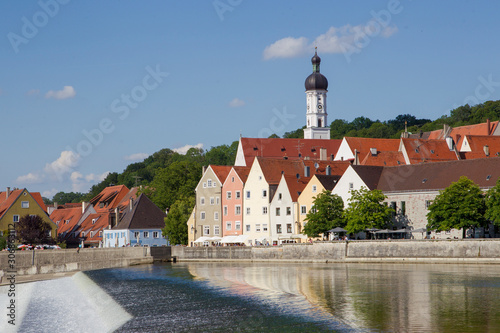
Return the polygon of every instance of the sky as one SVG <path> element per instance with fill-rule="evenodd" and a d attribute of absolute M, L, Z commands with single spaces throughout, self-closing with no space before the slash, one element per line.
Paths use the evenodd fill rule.
<path fill-rule="evenodd" d="M 183 153 L 191 146 L 206 148 L 234 142 L 240 137 L 263 137 L 295 130 L 305 124 L 306 105 L 304 80 L 312 71 L 311 59 L 316 46 L 321 60 L 321 71 L 329 80 L 327 103 L 328 123 L 338 118 L 350 121 L 360 116 L 384 121 L 408 113 L 420 118 L 436 119 L 458 106 L 500 99 L 500 46 L 498 42 L 500 1 L 421 1 L 399 0 L 377 1 L 321 0 L 313 1 L 276 0 L 270 1 L 226 0 L 145 1 L 41 0 L 37 1 L 4 1 L 0 3 L 0 63 L 0 132 L 0 189 L 11 187 L 27 188 L 49 198 L 59 191 L 86 192 L 110 172 L 122 172 L 128 164 L 140 161 L 155 152 L 167 147 Z"/>

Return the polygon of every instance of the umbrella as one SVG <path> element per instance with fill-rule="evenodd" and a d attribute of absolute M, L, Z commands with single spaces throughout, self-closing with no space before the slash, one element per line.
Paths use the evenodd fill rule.
<path fill-rule="evenodd" d="M 381 229 L 373 228 L 369 228 L 367 229 L 364 230 L 370 232 L 375 232 L 380 230 Z"/>
<path fill-rule="evenodd" d="M 337 233 L 346 232 L 346 230 L 340 227 L 336 227 L 336 228 L 329 230 L 328 231 L 328 232 Z"/>
<path fill-rule="evenodd" d="M 427 231 L 426 228 L 420 228 L 418 229 L 412 230 L 412 232 L 417 233 L 422 233 Z"/>

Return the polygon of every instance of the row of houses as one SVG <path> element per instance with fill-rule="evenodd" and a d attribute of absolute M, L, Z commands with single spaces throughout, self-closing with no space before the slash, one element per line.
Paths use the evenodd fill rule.
<path fill-rule="evenodd" d="M 413 135 L 404 132 L 401 139 L 345 138 L 341 140 L 304 139 L 266 139 L 240 138 L 234 166 L 208 166 L 196 188 L 196 205 L 188 222 L 189 245 L 224 243 L 236 243 L 248 245 L 273 245 L 309 241 L 302 233 L 307 213 L 312 209 L 315 196 L 325 190 L 341 196 L 347 208 L 350 191 L 365 187 L 371 190 L 380 189 L 387 197 L 386 201 L 396 210 L 392 229 L 422 230 L 426 228 L 428 207 L 437 194 L 462 176 L 467 176 L 485 190 L 493 186 L 500 175 L 500 132 L 497 121 L 482 124 L 455 128 L 445 127 L 441 130 Z M 429 237 L 440 238 L 464 237 L 461 231 L 452 230 L 444 233 L 429 232 Z M 496 236 L 492 227 L 485 236 Z"/>
<path fill-rule="evenodd" d="M 164 246 L 169 245 L 168 239 L 162 235 L 162 229 L 165 225 L 164 219 L 167 215 L 153 203 L 143 194 L 137 195 L 138 187 L 130 189 L 123 185 L 107 187 L 89 202 L 85 202 L 73 204 L 46 206 L 39 192 L 30 192 L 26 189 L 16 189 L 12 191 L 8 187 L 6 192 L 0 192 L 0 228 L 3 233 L 9 228 L 9 224 L 15 225 L 23 215 L 39 215 L 52 226 L 51 236 L 61 242 L 64 241 L 70 247 L 111 247 L 134 246 Z"/>

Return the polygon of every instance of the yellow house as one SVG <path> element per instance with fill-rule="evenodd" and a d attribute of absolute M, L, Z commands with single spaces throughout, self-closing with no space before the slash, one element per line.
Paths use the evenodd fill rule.
<path fill-rule="evenodd" d="M 306 223 L 305 219 L 308 212 L 313 206 L 315 197 L 319 194 L 324 190 L 332 191 L 340 177 L 341 176 L 335 175 L 313 175 L 308 183 L 298 198 L 297 202 L 298 206 L 298 221 L 300 226 L 300 230 L 303 230 L 303 228 Z M 306 235 L 303 235 L 301 242 L 306 242 L 308 239 Z"/>
<path fill-rule="evenodd" d="M 40 194 L 37 192 L 30 193 L 27 189 L 16 189 L 11 191 L 9 187 L 6 192 L 0 192 L 0 232 L 3 232 L 9 229 L 18 222 L 21 217 L 27 215 L 38 215 L 42 217 L 44 221 L 49 223 L 52 227 L 51 236 L 56 239 L 57 233 L 57 225 L 51 220 L 46 211 L 46 207 Z"/>

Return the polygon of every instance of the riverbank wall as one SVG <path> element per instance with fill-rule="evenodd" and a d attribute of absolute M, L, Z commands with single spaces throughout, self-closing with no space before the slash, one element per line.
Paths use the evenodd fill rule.
<path fill-rule="evenodd" d="M 272 261 L 322 262 L 415 262 L 430 263 L 434 262 L 447 263 L 500 263 L 500 240 L 473 239 L 469 240 L 396 240 L 317 242 L 310 244 L 283 244 L 282 246 L 256 247 L 172 247 L 171 256 L 178 261 Z"/>
<path fill-rule="evenodd" d="M 12 272 L 17 276 L 27 275 L 44 274 L 64 273 L 69 272 L 91 270 L 106 268 L 124 267 L 142 264 L 153 263 L 153 257 L 148 247 L 124 247 L 120 248 L 98 248 L 70 249 L 50 250 L 16 251 L 12 254 L 6 251 L 0 252 L 0 280 Z"/>

